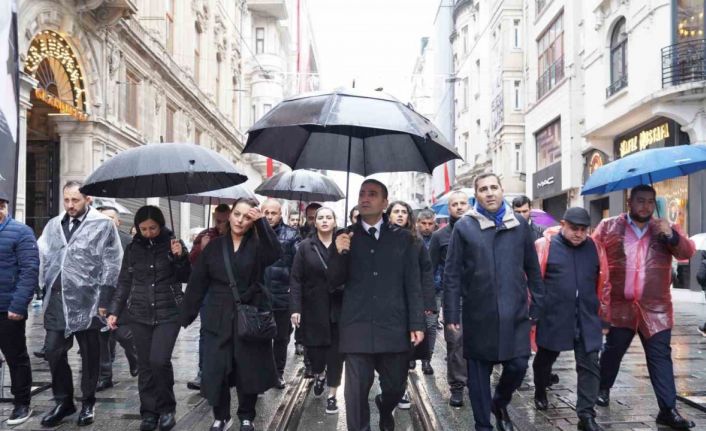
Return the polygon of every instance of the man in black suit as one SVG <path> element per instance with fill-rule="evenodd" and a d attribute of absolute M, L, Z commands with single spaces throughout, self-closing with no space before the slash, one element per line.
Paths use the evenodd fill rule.
<path fill-rule="evenodd" d="M 358 204 L 360 218 L 348 233 L 341 233 L 336 238 L 336 251 L 331 255 L 328 273 L 332 287 L 345 284 L 340 327 L 340 352 L 346 355 L 346 378 L 345 395 L 348 431 L 367 431 L 371 430 L 368 396 L 376 370 L 379 374 L 382 393 L 374 399 L 380 414 L 380 430 L 394 430 L 393 410 L 405 392 L 410 349 L 423 341 L 425 325 L 417 250 L 413 245 L 415 240 L 411 232 L 389 224 L 382 211 L 388 206 L 387 189 L 380 181 L 368 179 L 361 186 Z"/>

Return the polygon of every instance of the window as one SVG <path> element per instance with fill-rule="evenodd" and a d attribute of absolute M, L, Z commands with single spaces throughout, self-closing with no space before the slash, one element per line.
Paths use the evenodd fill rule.
<path fill-rule="evenodd" d="M 175 16 L 175 0 L 167 0 L 166 23 L 166 41 L 167 51 L 171 54 L 175 53 L 174 52 L 175 22 L 174 16 Z"/>
<path fill-rule="evenodd" d="M 232 109 L 233 123 L 236 128 L 240 128 L 239 104 L 239 100 L 238 100 L 240 92 L 239 91 L 239 84 L 236 76 L 233 76 L 232 83 L 233 83 L 232 100 Z"/>
<path fill-rule="evenodd" d="M 538 50 L 538 70 L 539 78 L 537 84 L 537 97 L 541 98 L 559 82 L 564 78 L 563 39 L 563 12 L 555 19 L 537 40 Z"/>
<path fill-rule="evenodd" d="M 606 92 L 606 96 L 609 97 L 621 89 L 627 86 L 627 36 L 625 26 L 625 19 L 621 18 L 615 26 L 611 35 L 610 50 L 610 76 L 611 82 Z"/>
<path fill-rule="evenodd" d="M 256 30 L 256 41 L 255 45 L 256 49 L 256 54 L 261 54 L 265 52 L 265 29 L 262 27 L 257 27 Z"/>
<path fill-rule="evenodd" d="M 468 51 L 468 26 L 464 26 L 461 31 L 463 48 L 463 52 L 465 55 Z"/>
<path fill-rule="evenodd" d="M 256 110 L 256 105 L 252 105 L 251 114 L 252 124 L 254 124 L 255 123 L 257 119 Z"/>
<path fill-rule="evenodd" d="M 677 0 L 676 11 L 677 15 L 676 20 L 676 36 L 677 42 L 685 42 L 704 38 L 704 0 Z"/>
<path fill-rule="evenodd" d="M 521 103 L 521 83 L 519 80 L 515 80 L 513 84 L 513 106 L 515 110 L 519 110 L 522 108 Z"/>
<path fill-rule="evenodd" d="M 536 133 L 535 135 L 537 154 L 537 170 L 543 169 L 561 160 L 561 131 L 560 120 L 559 118 Z"/>
<path fill-rule="evenodd" d="M 165 138 L 165 142 L 174 142 L 174 122 L 175 118 L 176 108 L 170 105 L 167 105 L 166 114 L 166 123 Z"/>
<path fill-rule="evenodd" d="M 220 110 L 220 103 L 222 90 L 221 89 L 222 64 L 220 55 L 216 55 L 216 66 L 215 89 L 215 99 L 217 108 Z"/>
<path fill-rule="evenodd" d="M 263 115 L 264 115 L 272 109 L 272 105 L 270 104 L 264 104 L 263 107 Z"/>
<path fill-rule="evenodd" d="M 524 171 L 524 167 L 523 146 L 521 143 L 514 143 L 514 170 L 516 173 L 520 173 Z"/>
<path fill-rule="evenodd" d="M 124 85 L 125 87 L 125 109 L 123 113 L 123 117 L 126 122 L 135 128 L 139 128 L 139 107 L 139 95 L 138 93 L 140 81 L 134 73 L 128 70 L 126 73 L 126 77 Z"/>
<path fill-rule="evenodd" d="M 464 110 L 468 109 L 469 84 L 468 79 L 467 77 L 463 79 L 462 84 L 462 109 Z"/>
<path fill-rule="evenodd" d="M 513 47 L 516 48 L 520 48 L 520 41 L 521 43 L 520 34 L 520 21 L 519 19 L 515 19 L 514 21 L 513 19 Z"/>
<path fill-rule="evenodd" d="M 194 62 L 193 66 L 194 72 L 194 79 L 197 85 L 200 85 L 201 58 L 202 42 L 202 30 L 198 23 L 196 25 L 194 55 Z"/>
<path fill-rule="evenodd" d="M 476 62 L 476 75 L 475 73 L 476 81 L 475 90 L 476 98 L 479 96 L 481 87 L 480 86 L 481 78 L 480 59 L 477 59 Z"/>
<path fill-rule="evenodd" d="M 202 135 L 203 131 L 199 128 L 195 128 L 194 137 L 194 143 L 197 145 L 201 145 L 202 143 Z"/>
<path fill-rule="evenodd" d="M 470 133 L 466 132 L 463 135 L 463 148 L 464 158 L 468 158 L 470 154 L 469 141 L 469 134 Z"/>
<path fill-rule="evenodd" d="M 547 5 L 547 0 L 535 0 L 536 12 L 536 16 L 539 16 L 544 10 Z"/>

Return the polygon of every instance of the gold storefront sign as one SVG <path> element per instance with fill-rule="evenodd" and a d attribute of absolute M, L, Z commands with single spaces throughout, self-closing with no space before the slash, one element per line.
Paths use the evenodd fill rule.
<path fill-rule="evenodd" d="M 670 138 L 669 123 L 665 122 L 645 130 L 643 130 L 629 138 L 621 140 L 619 144 L 619 153 L 621 158 L 631 153 L 643 150 L 653 145 L 653 144 L 663 142 Z"/>
<path fill-rule="evenodd" d="M 70 115 L 80 121 L 86 121 L 88 118 L 88 114 L 80 110 L 74 106 L 63 101 L 57 98 L 42 88 L 36 88 L 34 91 L 36 97 L 59 111 L 59 112 Z"/>

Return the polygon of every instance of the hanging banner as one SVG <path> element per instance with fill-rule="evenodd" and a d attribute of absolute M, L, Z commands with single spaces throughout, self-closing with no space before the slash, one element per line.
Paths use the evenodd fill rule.
<path fill-rule="evenodd" d="M 0 156 L 0 191 L 10 197 L 10 213 L 14 214 L 17 184 L 19 124 L 18 114 L 19 110 L 19 83 L 17 41 L 17 7 L 15 0 L 0 1 Z"/>

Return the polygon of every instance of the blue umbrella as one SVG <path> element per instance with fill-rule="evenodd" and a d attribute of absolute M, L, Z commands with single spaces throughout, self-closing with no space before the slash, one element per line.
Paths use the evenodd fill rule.
<path fill-rule="evenodd" d="M 706 145 L 696 144 L 694 145 L 684 145 L 644 150 L 611 162 L 596 170 L 586 182 L 582 190 L 581 195 L 608 193 L 614 191 L 627 189 L 644 184 L 651 184 L 673 178 L 687 175 L 706 168 Z"/>

